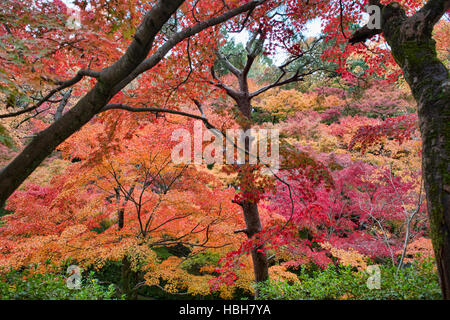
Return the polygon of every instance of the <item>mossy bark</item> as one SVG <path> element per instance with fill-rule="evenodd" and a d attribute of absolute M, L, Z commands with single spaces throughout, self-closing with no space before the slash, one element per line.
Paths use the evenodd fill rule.
<path fill-rule="evenodd" d="M 396 61 L 401 68 L 404 76 L 418 104 L 419 125 L 422 137 L 422 167 L 433 246 L 444 299 L 450 299 L 450 158 L 450 84 L 448 70 L 437 57 L 435 42 L 432 38 L 432 21 L 427 21 L 427 14 L 418 14 L 408 18 L 398 4 L 392 3 L 382 9 L 382 34 L 392 49 L 392 53 Z"/>

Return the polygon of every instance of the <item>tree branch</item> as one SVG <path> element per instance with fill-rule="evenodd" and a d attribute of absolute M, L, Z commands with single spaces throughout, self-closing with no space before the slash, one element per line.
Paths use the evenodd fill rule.
<path fill-rule="evenodd" d="M 146 107 L 140 108 L 133 107 L 125 104 L 109 104 L 98 112 L 104 112 L 109 110 L 118 109 L 127 111 L 132 112 L 140 112 L 163 113 L 167 113 L 179 115 L 188 117 L 196 119 L 203 121 L 206 127 L 210 129 L 214 127 L 205 117 L 176 110 L 167 109 L 161 108 Z"/>
<path fill-rule="evenodd" d="M 40 107 L 43 103 L 48 101 L 52 96 L 58 92 L 74 85 L 83 79 L 85 76 L 97 78 L 101 76 L 101 72 L 97 71 L 80 69 L 77 73 L 73 78 L 65 81 L 61 81 L 55 82 L 59 85 L 57 88 L 53 89 L 44 97 L 40 100 L 34 105 L 30 107 L 13 113 L 5 114 L 0 115 L 0 119 L 3 118 L 14 117 L 34 110 Z"/>
<path fill-rule="evenodd" d="M 431 29 L 450 8 L 450 0 L 429 0 L 423 7 L 412 16 L 412 18 L 423 16 L 425 20 Z"/>
<path fill-rule="evenodd" d="M 300 74 L 298 70 L 297 70 L 295 74 L 289 78 L 282 80 L 286 73 L 286 71 L 284 71 L 276 81 L 250 94 L 250 97 L 253 98 L 257 96 L 270 89 L 281 86 L 291 83 L 299 81 L 302 81 L 305 76 L 310 75 L 314 73 L 319 70 L 313 70 L 309 72 Z"/>
<path fill-rule="evenodd" d="M 366 25 L 363 26 L 363 27 L 354 32 L 350 39 L 347 41 L 351 44 L 355 44 L 360 42 L 364 42 L 368 39 L 369 39 L 378 34 L 379 34 L 383 33 L 381 29 L 371 29 Z"/>
<path fill-rule="evenodd" d="M 219 52 L 218 50 L 217 55 L 222 62 L 224 62 L 225 65 L 228 70 L 233 73 L 236 77 L 240 77 L 241 73 L 241 71 L 234 66 L 227 58 Z"/>
<path fill-rule="evenodd" d="M 205 20 L 192 27 L 188 27 L 177 33 L 164 43 L 161 47 L 157 49 L 155 53 L 141 63 L 112 90 L 114 94 L 118 92 L 139 75 L 144 72 L 154 67 L 158 62 L 162 60 L 167 53 L 176 45 L 186 39 L 208 28 L 224 22 L 238 15 L 253 9 L 267 1 L 268 0 L 254 0 L 235 8 L 222 14 L 222 15 Z"/>

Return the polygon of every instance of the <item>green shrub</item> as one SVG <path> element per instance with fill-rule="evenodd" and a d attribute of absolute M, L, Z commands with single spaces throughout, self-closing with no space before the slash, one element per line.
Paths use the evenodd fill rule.
<path fill-rule="evenodd" d="M 200 275 L 203 273 L 199 271 L 202 269 L 201 268 L 205 266 L 206 265 L 218 265 L 219 259 L 220 259 L 220 255 L 219 253 L 207 251 L 208 252 L 200 253 L 198 254 L 193 256 L 188 259 L 182 264 L 182 268 L 188 272 L 195 275 Z"/>
<path fill-rule="evenodd" d="M 352 267 L 336 266 L 330 265 L 327 269 L 308 272 L 304 266 L 301 271 L 299 278 L 299 283 L 290 285 L 282 281 L 267 281 L 259 286 L 260 299 L 289 300 L 342 299 L 370 300 L 417 299 L 442 299 L 437 273 L 436 274 L 434 261 L 428 260 L 423 262 L 417 262 L 409 266 L 402 269 L 397 273 L 396 267 L 392 266 L 380 265 L 381 277 L 381 284 L 380 289 L 369 289 L 366 283 L 370 275 L 363 271 L 354 271 Z"/>
<path fill-rule="evenodd" d="M 23 271 L 13 270 L 2 276 L 0 283 L 0 299 L 7 300 L 13 300 L 17 299 L 24 300 L 93 300 L 116 299 L 115 293 L 115 289 L 113 285 L 105 286 L 101 284 L 94 277 L 93 271 L 86 275 L 82 274 L 82 281 L 80 289 L 69 289 L 66 284 L 66 280 L 64 275 L 47 273 L 45 274 L 35 273 L 33 274 L 27 269 Z"/>

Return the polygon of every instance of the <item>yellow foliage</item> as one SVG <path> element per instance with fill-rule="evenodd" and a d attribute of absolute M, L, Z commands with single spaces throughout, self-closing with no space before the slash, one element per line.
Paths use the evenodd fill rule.
<path fill-rule="evenodd" d="M 277 93 L 269 96 L 262 100 L 260 107 L 276 116 L 284 118 L 287 116 L 291 115 L 298 111 L 302 111 L 310 109 L 317 105 L 317 94 L 313 93 L 305 94 L 299 91 L 294 89 L 288 90 L 281 90 Z"/>
<path fill-rule="evenodd" d="M 363 255 L 352 249 L 348 250 L 341 249 L 333 247 L 330 243 L 326 242 L 320 245 L 325 249 L 329 250 L 331 254 L 335 257 L 339 259 L 339 261 L 342 265 L 355 267 L 359 270 L 365 270 L 367 267 L 367 257 Z"/>
<path fill-rule="evenodd" d="M 269 268 L 269 277 L 274 280 L 281 281 L 285 281 L 290 284 L 298 283 L 299 281 L 297 275 L 291 272 L 287 271 L 285 266 L 277 265 L 275 265 Z"/>
<path fill-rule="evenodd" d="M 412 262 L 416 259 L 422 260 L 426 258 L 434 256 L 433 246 L 431 240 L 423 237 L 421 237 L 408 244 L 405 257 L 404 259 L 404 263 Z M 403 250 L 400 250 L 395 253 L 397 254 L 401 254 Z"/>

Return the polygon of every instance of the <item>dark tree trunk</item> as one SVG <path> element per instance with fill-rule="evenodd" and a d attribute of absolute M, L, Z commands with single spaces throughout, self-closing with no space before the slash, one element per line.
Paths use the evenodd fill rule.
<path fill-rule="evenodd" d="M 448 71 L 442 62 L 438 60 L 434 41 L 432 37 L 433 26 L 450 7 L 449 0 L 431 0 L 424 7 L 411 17 L 407 17 L 403 9 L 396 2 L 382 7 L 382 22 L 380 31 L 390 46 L 395 60 L 401 68 L 404 76 L 418 104 L 418 112 L 420 129 L 422 137 L 422 167 L 431 235 L 443 297 L 450 300 L 450 84 Z M 355 43 L 366 39 L 364 33 L 375 32 L 363 28 L 355 34 L 351 42 Z"/>
<path fill-rule="evenodd" d="M 246 200 L 244 200 L 241 204 L 246 225 L 246 233 L 248 238 L 251 238 L 262 231 L 262 226 L 258 209 L 258 203 Z M 265 252 L 264 245 L 256 246 L 252 248 L 251 253 L 254 272 L 255 282 L 257 283 L 266 281 L 269 277 L 268 270 L 268 260 Z M 245 122 L 242 127 L 243 130 L 249 130 L 251 127 L 251 102 L 248 94 L 244 94 L 240 101 L 238 99 L 238 107 L 242 114 L 245 118 Z M 250 142 L 249 138 L 246 138 L 245 143 L 245 150 L 247 154 L 250 154 Z M 242 81 L 246 84 L 240 86 L 243 90 L 247 90 L 246 82 Z M 260 296 L 257 287 L 255 290 L 255 297 Z M 249 165 L 249 157 L 246 157 L 246 161 L 245 166 Z"/>
<path fill-rule="evenodd" d="M 127 300 L 137 300 L 138 294 L 136 289 L 134 289 L 134 288 L 138 282 L 138 273 L 132 270 L 131 264 L 127 257 L 122 258 L 121 282 L 121 289 L 123 294 L 125 294 Z"/>
<path fill-rule="evenodd" d="M 383 35 L 392 49 L 393 56 L 401 68 L 406 79 L 418 104 L 418 111 L 423 148 L 422 153 L 422 168 L 427 201 L 427 208 L 430 221 L 432 241 L 441 282 L 442 293 L 445 299 L 450 299 L 450 157 L 450 85 L 447 68 L 437 59 L 435 43 L 431 36 L 432 28 L 426 28 L 425 15 L 407 19 L 403 12 L 393 7 L 387 6 L 383 11 Z"/>

